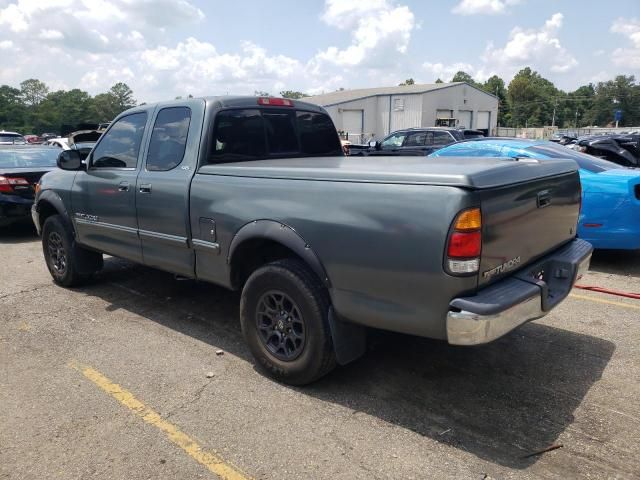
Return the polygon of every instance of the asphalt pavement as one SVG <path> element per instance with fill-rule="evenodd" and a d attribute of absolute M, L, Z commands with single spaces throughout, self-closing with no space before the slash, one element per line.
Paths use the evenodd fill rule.
<path fill-rule="evenodd" d="M 546 318 L 528 324 L 492 344 L 480 347 L 453 347 L 439 341 L 372 331 L 367 355 L 304 389 L 275 383 L 256 369 L 242 339 L 238 319 L 239 295 L 208 284 L 175 279 L 172 275 L 108 257 L 103 271 L 86 287 L 65 290 L 53 284 L 44 264 L 39 240 L 29 227 L 0 230 L 0 479 L 160 479 L 223 478 L 290 479 L 557 478 L 640 478 L 640 301 L 578 289 Z M 640 252 L 596 252 L 591 271 L 580 284 L 640 293 Z"/>

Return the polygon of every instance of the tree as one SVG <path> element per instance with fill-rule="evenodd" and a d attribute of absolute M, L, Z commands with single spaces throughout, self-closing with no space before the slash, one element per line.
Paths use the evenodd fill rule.
<path fill-rule="evenodd" d="M 414 85 L 415 83 L 414 79 L 412 78 L 408 78 L 403 82 L 399 84 L 399 86 L 403 86 Z"/>
<path fill-rule="evenodd" d="M 0 88 L 0 129 L 14 131 L 12 130 L 23 131 L 26 113 L 26 108 L 22 100 L 21 93 L 19 89 L 11 87 L 7 85 L 2 85 Z"/>
<path fill-rule="evenodd" d="M 24 103 L 29 106 L 34 106 L 39 104 L 45 98 L 49 91 L 48 87 L 42 82 L 36 79 L 29 79 L 21 82 L 20 86 L 21 96 Z"/>
<path fill-rule="evenodd" d="M 473 86 L 479 86 L 476 82 L 472 77 L 471 75 L 463 71 L 458 71 L 453 77 L 451 81 L 452 82 L 464 82 L 469 84 Z"/>
<path fill-rule="evenodd" d="M 285 90 L 280 92 L 280 96 L 284 98 L 295 99 L 299 99 L 310 96 L 306 94 L 298 91 L 287 90 Z"/>
<path fill-rule="evenodd" d="M 130 108 L 136 106 L 136 102 L 133 97 L 133 93 L 127 84 L 122 82 L 119 82 L 112 86 L 109 92 L 113 97 L 115 104 L 120 111 L 123 111 Z"/>
<path fill-rule="evenodd" d="M 552 123 L 555 98 L 563 94 L 550 81 L 542 77 L 536 72 L 527 67 L 518 72 L 509 84 L 507 91 L 507 97 L 511 111 L 511 126 L 518 127 L 528 126 L 533 127 L 541 127 Z"/>
<path fill-rule="evenodd" d="M 435 82 L 436 84 L 440 83 L 444 83 L 443 80 L 442 80 L 439 78 L 437 78 Z"/>
<path fill-rule="evenodd" d="M 496 75 L 494 75 L 485 81 L 485 83 L 480 87 L 487 92 L 498 97 L 499 102 L 498 113 L 498 125 L 505 126 L 510 116 L 510 109 L 507 100 L 507 93 L 504 81 Z"/>
<path fill-rule="evenodd" d="M 269 93 L 265 91 L 255 90 L 254 92 L 254 96 L 263 97 L 270 97 L 270 95 Z"/>

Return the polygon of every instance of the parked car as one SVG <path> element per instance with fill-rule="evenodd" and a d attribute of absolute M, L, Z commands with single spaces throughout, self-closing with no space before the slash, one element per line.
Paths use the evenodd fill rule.
<path fill-rule="evenodd" d="M 62 151 L 57 162 L 61 169 L 44 175 L 32 213 L 42 240 L 46 264 L 56 284 L 68 287 L 79 284 L 102 266 L 102 252 L 241 292 L 240 320 L 244 336 L 258 364 L 276 379 L 293 384 L 306 384 L 365 353 L 365 326 L 446 340 L 452 344 L 471 345 L 489 342 L 530 320 L 542 317 L 566 297 L 574 282 L 588 267 L 592 246 L 575 237 L 580 201 L 579 178 L 575 161 L 559 159 L 531 165 L 504 159 L 471 159 L 463 164 L 412 157 L 377 158 L 344 156 L 337 132 L 324 108 L 296 100 L 260 97 L 212 97 L 138 106 L 119 115 L 98 141 L 84 163 L 76 150 Z"/>
<path fill-rule="evenodd" d="M 56 167 L 56 161 L 59 150 L 51 147 L 20 145 L 14 146 L 0 146 L 0 227 L 4 227 L 18 221 L 31 219 L 31 206 L 34 200 L 35 186 L 43 174 L 52 170 Z"/>
<path fill-rule="evenodd" d="M 624 168 L 614 163 L 589 155 L 571 150 L 550 142 L 530 140 L 501 138 L 492 138 L 484 140 L 463 142 L 446 147 L 433 153 L 430 157 L 468 157 L 489 156 L 493 157 L 532 158 L 543 160 L 562 158 L 570 158 L 578 163 L 582 187 L 582 206 L 578 228 L 578 236 L 600 249 L 640 249 L 640 169 Z"/>
<path fill-rule="evenodd" d="M 45 141 L 44 145 L 48 146 L 52 146 L 63 150 L 67 150 L 70 148 L 68 142 L 68 138 L 64 137 L 61 137 L 57 138 L 51 138 Z"/>
<path fill-rule="evenodd" d="M 25 141 L 29 144 L 42 144 L 43 142 L 42 138 L 36 135 L 24 135 L 24 137 Z"/>
<path fill-rule="evenodd" d="M 60 136 L 54 133 L 43 133 L 39 136 L 44 140 L 42 141 L 46 141 L 50 139 L 57 138 Z"/>
<path fill-rule="evenodd" d="M 103 132 L 96 130 L 83 130 L 81 131 L 73 132 L 67 137 L 67 141 L 69 149 L 73 149 L 79 151 L 82 159 L 86 158 Z"/>
<path fill-rule="evenodd" d="M 560 144 L 561 145 L 567 145 L 577 140 L 577 137 L 567 134 L 562 134 L 556 133 L 549 138 L 549 141 Z"/>
<path fill-rule="evenodd" d="M 2 130 L 0 133 L 0 145 L 23 145 L 27 143 L 27 142 L 23 135 L 16 132 L 10 132 Z"/>
<path fill-rule="evenodd" d="M 463 136 L 463 139 L 467 139 L 484 138 L 485 136 L 483 132 L 479 130 L 465 129 L 460 129 L 459 132 L 461 132 Z"/>
<path fill-rule="evenodd" d="M 623 166 L 632 167 L 640 167 L 640 134 L 629 134 L 625 135 L 619 134 L 608 134 L 578 138 L 576 142 L 575 150 L 602 158 Z"/>
<path fill-rule="evenodd" d="M 362 152 L 363 155 L 379 155 L 384 156 L 407 155 L 427 155 L 433 151 L 441 147 L 464 139 L 464 131 L 453 128 L 431 127 L 429 128 L 414 128 L 396 131 L 392 133 L 379 142 L 371 142 L 368 150 Z M 355 155 L 354 150 L 351 155 Z"/>

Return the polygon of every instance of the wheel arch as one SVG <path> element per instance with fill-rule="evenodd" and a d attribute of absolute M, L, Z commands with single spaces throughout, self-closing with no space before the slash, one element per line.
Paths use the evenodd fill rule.
<path fill-rule="evenodd" d="M 36 206 L 36 210 L 38 213 L 38 221 L 39 225 L 37 225 L 38 231 L 41 231 L 46 219 L 53 215 L 60 214 L 70 226 L 74 235 L 75 235 L 75 230 L 68 212 L 61 197 L 55 192 L 51 190 L 46 190 L 40 193 Z"/>
<path fill-rule="evenodd" d="M 289 256 L 299 257 L 314 273 L 327 289 L 331 289 L 331 283 L 322 263 L 310 244 L 305 241 L 293 228 L 281 222 L 263 219 L 250 222 L 239 229 L 235 235 L 230 245 L 227 260 L 230 269 L 231 283 L 234 289 L 240 288 L 254 269 L 270 261 Z"/>

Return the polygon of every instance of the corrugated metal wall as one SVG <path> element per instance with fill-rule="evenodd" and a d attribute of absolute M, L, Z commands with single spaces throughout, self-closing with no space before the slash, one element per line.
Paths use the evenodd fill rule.
<path fill-rule="evenodd" d="M 367 141 L 372 137 L 378 140 L 383 138 L 391 131 L 421 126 L 428 127 L 435 126 L 436 110 L 452 110 L 455 118 L 459 117 L 459 111 L 472 111 L 472 125 L 464 125 L 468 128 L 476 128 L 476 120 L 480 111 L 490 112 L 491 131 L 496 127 L 498 100 L 494 97 L 467 85 L 458 85 L 421 94 L 384 95 L 346 102 L 326 108 L 338 130 L 344 130 L 341 112 L 345 110 L 363 110 L 363 141 Z"/>

